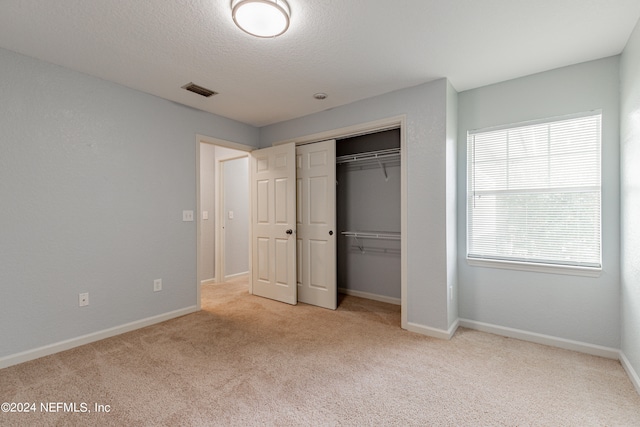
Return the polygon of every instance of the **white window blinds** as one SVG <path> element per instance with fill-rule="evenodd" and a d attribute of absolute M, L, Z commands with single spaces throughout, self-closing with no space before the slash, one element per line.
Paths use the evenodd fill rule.
<path fill-rule="evenodd" d="M 500 129 L 482 130 L 468 133 L 468 186 L 467 204 L 468 259 L 491 260 L 601 268 L 601 113 L 586 115 Z"/>

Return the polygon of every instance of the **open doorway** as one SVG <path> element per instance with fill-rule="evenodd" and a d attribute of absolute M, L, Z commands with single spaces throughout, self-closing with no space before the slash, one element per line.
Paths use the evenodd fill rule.
<path fill-rule="evenodd" d="M 198 135 L 197 142 L 197 213 L 197 270 L 198 278 L 197 305 L 201 308 L 201 286 L 231 280 L 241 279 L 249 273 L 249 211 L 250 213 L 248 178 L 248 157 L 252 147 Z"/>
<path fill-rule="evenodd" d="M 218 170 L 217 177 L 217 191 L 216 195 L 217 207 L 217 224 L 216 229 L 219 242 L 218 261 L 216 266 L 218 281 L 225 281 L 249 274 L 249 230 L 250 220 L 248 155 L 243 154 L 239 157 L 226 158 L 226 155 L 217 158 L 216 165 Z M 216 151 L 222 151 L 219 147 Z"/>

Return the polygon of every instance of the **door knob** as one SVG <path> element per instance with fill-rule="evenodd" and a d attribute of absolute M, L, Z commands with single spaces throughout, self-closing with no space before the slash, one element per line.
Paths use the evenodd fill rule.
<path fill-rule="evenodd" d="M 333 235 L 333 231 L 331 229 L 329 232 L 330 237 L 331 236 Z"/>
<path fill-rule="evenodd" d="M 293 234 L 293 230 L 292 229 L 288 229 L 287 231 L 286 229 L 286 234 L 290 235 Z"/>

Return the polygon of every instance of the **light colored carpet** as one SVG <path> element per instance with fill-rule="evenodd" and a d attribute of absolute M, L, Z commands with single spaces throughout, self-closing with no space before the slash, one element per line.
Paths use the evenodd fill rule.
<path fill-rule="evenodd" d="M 460 328 L 451 341 L 438 340 L 401 330 L 399 307 L 354 297 L 342 297 L 337 312 L 306 305 L 291 306 L 249 295 L 243 282 L 203 286 L 203 311 L 0 371 L 0 402 L 85 402 L 92 411 L 95 403 L 110 405 L 110 413 L 43 413 L 0 413 L 0 426 L 60 425 L 181 426 L 198 425 L 289 425 L 552 426 L 640 426 L 640 399 L 619 362 Z"/>

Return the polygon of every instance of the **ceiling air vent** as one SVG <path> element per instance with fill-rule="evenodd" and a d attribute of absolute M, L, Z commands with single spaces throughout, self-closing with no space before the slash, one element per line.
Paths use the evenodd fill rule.
<path fill-rule="evenodd" d="M 197 94 L 205 97 L 209 97 L 218 94 L 217 92 L 211 90 L 195 84 L 191 82 L 181 87 L 182 88 Z"/>

